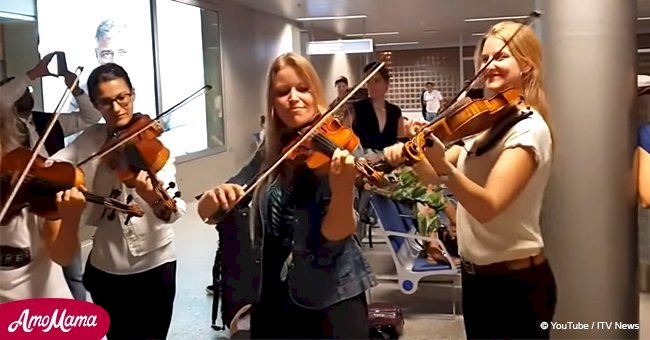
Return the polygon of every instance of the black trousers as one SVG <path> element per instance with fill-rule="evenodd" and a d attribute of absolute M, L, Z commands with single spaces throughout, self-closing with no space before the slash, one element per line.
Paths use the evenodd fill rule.
<path fill-rule="evenodd" d="M 251 316 L 251 339 L 369 339 L 369 333 L 368 308 L 366 298 L 364 293 L 358 295 L 321 310 L 312 310 L 303 308 L 293 303 L 288 294 L 288 290 L 283 294 L 277 294 L 278 298 L 273 301 L 268 300 L 254 306 Z"/>
<path fill-rule="evenodd" d="M 466 334 L 468 339 L 549 339 L 549 327 L 545 330 L 539 326 L 543 321 L 551 323 L 554 313 L 556 304 L 556 286 L 554 276 L 549 264 L 546 260 L 540 265 L 504 274 L 472 274 L 462 271 L 462 284 L 463 310 Z"/>
<path fill-rule="evenodd" d="M 84 285 L 91 295 L 92 302 L 106 310 L 110 319 L 110 327 L 107 334 L 107 339 L 166 339 L 171 321 L 176 288 L 176 261 L 169 262 L 147 271 L 141 273 L 126 275 L 117 275 L 106 273 L 92 266 L 88 260 L 84 275 Z"/>

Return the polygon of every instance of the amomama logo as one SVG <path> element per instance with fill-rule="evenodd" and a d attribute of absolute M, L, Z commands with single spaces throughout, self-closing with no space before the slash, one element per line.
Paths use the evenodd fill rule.
<path fill-rule="evenodd" d="M 107 332 L 110 324 L 109 317 L 106 311 L 100 307 L 89 302 L 69 299 L 48 298 L 23 300 L 0 304 L 0 339 L 84 339 L 93 340 L 102 339 Z"/>

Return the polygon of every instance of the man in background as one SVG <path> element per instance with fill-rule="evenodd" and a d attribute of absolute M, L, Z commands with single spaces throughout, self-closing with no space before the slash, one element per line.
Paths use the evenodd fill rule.
<path fill-rule="evenodd" d="M 435 90 L 432 82 L 426 82 L 426 90 L 422 93 L 421 97 L 424 119 L 430 122 L 434 119 L 440 108 L 443 97 L 439 90 Z"/>
<path fill-rule="evenodd" d="M 127 26 L 112 19 L 108 19 L 101 22 L 96 29 L 95 38 L 96 43 L 94 52 L 99 66 L 109 63 L 115 63 L 128 69 L 128 64 L 127 59 L 128 53 L 128 49 L 126 45 L 127 37 Z M 72 112 L 78 110 L 78 103 L 73 99 L 70 103 L 68 111 Z M 80 88 L 87 93 L 87 88 L 86 81 L 80 82 Z M 86 72 L 88 75 L 90 72 Z"/>

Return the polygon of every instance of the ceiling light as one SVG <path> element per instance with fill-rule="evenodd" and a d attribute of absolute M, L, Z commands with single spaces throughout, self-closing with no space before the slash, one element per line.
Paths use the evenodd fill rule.
<path fill-rule="evenodd" d="M 481 36 L 485 35 L 485 33 L 471 33 L 471 36 Z"/>
<path fill-rule="evenodd" d="M 348 39 L 346 40 L 311 41 L 307 42 L 307 54 L 310 55 L 334 54 L 341 53 L 366 53 L 373 52 L 373 39 Z"/>
<path fill-rule="evenodd" d="M 412 41 L 410 42 L 403 42 L 385 43 L 375 44 L 375 46 L 389 46 L 406 45 L 415 45 L 420 43 L 416 41 Z"/>
<path fill-rule="evenodd" d="M 20 20 L 27 21 L 35 21 L 35 18 L 32 16 L 26 15 L 0 11 L 0 17 L 3 18 Z"/>
<path fill-rule="evenodd" d="M 476 18 L 464 19 L 465 22 L 477 22 L 488 21 L 507 20 L 522 19 L 530 17 L 527 15 L 521 15 L 519 16 L 512 16 L 496 17 L 492 17 Z"/>
<path fill-rule="evenodd" d="M 389 35 L 397 35 L 400 33 L 398 32 L 374 32 L 372 33 L 360 33 L 346 34 L 347 37 L 370 36 L 374 36 Z"/>
<path fill-rule="evenodd" d="M 650 20 L 650 17 L 638 17 L 637 20 L 640 21 Z"/>
<path fill-rule="evenodd" d="M 424 30 L 423 33 L 436 33 L 439 31 L 432 29 L 428 29 L 430 30 Z"/>
<path fill-rule="evenodd" d="M 349 15 L 345 16 L 333 16 L 313 17 L 303 17 L 295 19 L 298 21 L 310 21 L 329 20 L 350 19 L 356 19 L 367 18 L 367 16 L 365 15 Z"/>

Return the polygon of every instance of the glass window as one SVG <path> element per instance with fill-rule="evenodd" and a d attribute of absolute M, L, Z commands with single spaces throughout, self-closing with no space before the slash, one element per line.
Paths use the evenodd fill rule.
<path fill-rule="evenodd" d="M 89 74 L 99 65 L 111 62 L 121 65 L 128 73 L 137 94 L 134 109 L 138 112 L 150 114 L 155 113 L 155 102 L 154 69 L 150 13 L 151 13 L 149 1 L 113 0 L 109 2 L 97 0 L 59 0 L 55 1 L 37 1 L 39 53 L 41 57 L 55 51 L 64 51 L 68 68 L 73 73 L 78 66 L 84 67 L 80 80 L 80 87 L 87 91 L 86 82 Z M 62 78 L 44 77 L 42 81 L 43 91 L 43 109 L 47 112 L 53 112 L 66 88 Z M 62 106 L 62 112 L 71 112 L 77 110 L 77 105 L 72 96 L 70 101 Z"/>
<path fill-rule="evenodd" d="M 162 121 L 165 132 L 161 138 L 172 154 L 176 157 L 209 149 L 219 149 L 225 146 L 224 136 L 221 77 L 221 63 L 219 21 L 217 12 L 169 0 L 157 0 L 156 5 L 157 41 L 157 53 L 159 69 L 159 104 L 164 112 L 207 84 L 212 86 L 211 90 L 189 102 L 177 110 L 163 117 Z"/>

